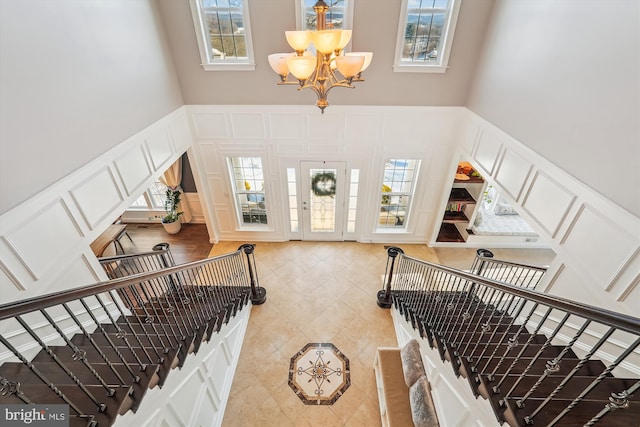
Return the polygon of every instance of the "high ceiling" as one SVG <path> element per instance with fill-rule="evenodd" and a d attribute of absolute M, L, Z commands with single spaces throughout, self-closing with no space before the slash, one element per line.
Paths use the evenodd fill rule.
<path fill-rule="evenodd" d="M 462 2 L 447 72 L 443 74 L 419 73 L 397 73 L 392 70 L 401 2 L 397 0 L 355 0 L 352 45 L 354 51 L 372 51 L 374 55 L 373 63 L 364 74 L 365 82 L 359 84 L 356 90 L 337 89 L 331 92 L 329 99 L 330 103 L 345 105 L 458 106 L 465 105 L 488 26 L 494 0 L 475 0 Z M 278 78 L 268 65 L 267 56 L 272 53 L 289 51 L 283 31 L 296 29 L 294 0 L 262 0 L 249 2 L 249 9 L 256 66 L 255 71 L 204 71 L 201 66 L 191 11 L 187 0 L 159 0 L 158 4 L 179 78 L 185 104 L 313 104 L 316 96 L 310 91 L 300 93 L 293 87 L 277 87 Z"/>

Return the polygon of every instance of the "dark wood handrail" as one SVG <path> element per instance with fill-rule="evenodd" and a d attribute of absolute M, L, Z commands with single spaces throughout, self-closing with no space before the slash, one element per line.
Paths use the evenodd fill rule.
<path fill-rule="evenodd" d="M 549 268 L 542 266 L 537 266 L 519 263 L 510 261 L 502 260 L 497 259 L 489 257 L 478 256 L 479 259 L 495 264 L 500 264 L 509 266 L 513 267 L 524 268 L 531 270 L 536 270 L 546 272 Z"/>
<path fill-rule="evenodd" d="M 59 304 L 60 304 L 106 292 L 119 289 L 145 281 L 151 280 L 185 270 L 190 269 L 235 256 L 240 254 L 241 250 L 238 251 L 214 257 L 187 263 L 157 271 L 141 273 L 107 281 L 100 282 L 87 286 L 48 294 L 27 299 L 0 305 L 0 320 L 4 320 Z"/>
<path fill-rule="evenodd" d="M 635 317 L 600 308 L 544 293 L 481 277 L 461 270 L 432 263 L 405 255 L 401 253 L 401 257 L 462 278 L 471 281 L 521 297 L 533 302 L 544 304 L 550 307 L 556 308 L 572 314 L 578 315 L 640 336 L 640 318 Z"/>

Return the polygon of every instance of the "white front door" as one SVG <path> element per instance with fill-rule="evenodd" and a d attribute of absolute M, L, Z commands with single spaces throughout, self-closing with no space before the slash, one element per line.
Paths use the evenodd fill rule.
<path fill-rule="evenodd" d="M 304 240 L 344 241 L 345 215 L 344 217 L 346 194 L 345 196 L 346 162 L 317 162 L 303 161 L 300 168 L 301 178 L 302 227 Z"/>

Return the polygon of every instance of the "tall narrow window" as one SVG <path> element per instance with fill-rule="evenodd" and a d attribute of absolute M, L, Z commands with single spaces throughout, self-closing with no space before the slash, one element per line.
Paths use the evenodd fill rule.
<path fill-rule="evenodd" d="M 287 180 L 289 203 L 290 232 L 295 233 L 300 232 L 299 228 L 297 192 L 296 173 L 296 168 L 287 168 Z"/>
<path fill-rule="evenodd" d="M 378 228 L 406 228 L 407 220 L 411 205 L 411 201 L 413 196 L 414 185 L 417 175 L 419 164 L 419 160 L 403 159 L 389 159 L 385 161 L 384 175 L 380 197 L 380 209 L 378 221 Z"/>
<path fill-rule="evenodd" d="M 347 233 L 354 233 L 356 230 L 357 199 L 358 194 L 359 176 L 359 169 L 352 169 L 349 184 L 348 214 L 347 221 Z"/>
<path fill-rule="evenodd" d="M 460 0 L 402 0 L 402 10 L 399 24 L 394 71 L 423 72 L 445 72 L 447 67 L 459 9 Z"/>
<path fill-rule="evenodd" d="M 255 66 L 250 33 L 250 26 L 248 8 L 248 0 L 190 0 L 196 33 L 201 57 L 202 65 L 205 70 L 254 70 Z"/>
<path fill-rule="evenodd" d="M 238 215 L 241 224 L 251 225 L 252 224 L 268 224 L 266 205 L 267 201 L 265 196 L 264 185 L 264 178 L 261 158 L 257 157 L 234 157 L 229 159 L 229 164 Z"/>

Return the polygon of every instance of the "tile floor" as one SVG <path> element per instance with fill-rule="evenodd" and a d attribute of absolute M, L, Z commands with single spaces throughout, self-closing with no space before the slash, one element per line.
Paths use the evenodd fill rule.
<path fill-rule="evenodd" d="M 247 426 L 324 426 L 380 426 L 380 421 L 374 375 L 372 367 L 376 346 L 397 346 L 390 312 L 376 306 L 376 293 L 381 287 L 387 257 L 384 245 L 343 242 L 304 242 L 268 243 L 256 243 L 255 253 L 260 285 L 267 289 L 266 304 L 253 307 L 223 422 L 224 427 Z M 290 360 L 302 347 L 311 342 L 331 342 L 350 359 L 351 386 L 332 406 L 305 405 L 287 384 Z M 429 261 L 439 262 L 437 251 L 424 245 L 401 245 L 406 254 Z M 241 242 L 222 242 L 213 247 L 211 256 L 235 251 Z M 455 254 L 446 250 L 446 259 L 455 261 Z M 469 256 L 468 251 L 461 254 L 463 264 Z M 471 266 L 472 257 L 465 266 Z"/>

